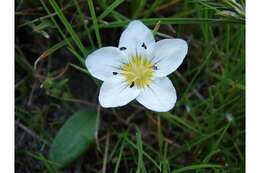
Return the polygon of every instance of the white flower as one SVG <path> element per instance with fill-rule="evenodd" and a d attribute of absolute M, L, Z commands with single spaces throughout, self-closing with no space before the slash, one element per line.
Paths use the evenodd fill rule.
<path fill-rule="evenodd" d="M 86 66 L 91 74 L 104 82 L 101 87 L 99 95 L 99 101 L 102 107 L 117 107 L 125 105 L 135 99 L 144 106 L 154 111 L 160 112 L 164 112 L 168 111 L 174 107 L 177 98 L 175 89 L 172 83 L 167 76 L 178 68 L 183 61 L 187 53 L 188 47 L 186 41 L 179 39 L 166 39 L 155 42 L 152 32 L 141 22 L 136 20 L 131 22 L 123 32 L 120 38 L 119 47 L 104 47 L 95 51 L 88 56 L 86 60 Z"/>

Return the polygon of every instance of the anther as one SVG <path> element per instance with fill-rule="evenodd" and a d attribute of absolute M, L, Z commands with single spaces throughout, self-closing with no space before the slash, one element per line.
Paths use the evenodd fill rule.
<path fill-rule="evenodd" d="M 158 67 L 154 65 L 153 68 L 154 70 L 158 70 Z"/>
<path fill-rule="evenodd" d="M 134 82 L 132 82 L 130 86 L 131 89 L 134 85 Z"/>
<path fill-rule="evenodd" d="M 128 48 L 124 47 L 120 47 L 121 52 L 122 50 L 126 50 Z"/>
<path fill-rule="evenodd" d="M 117 72 L 113 72 L 113 75 L 117 75 L 118 73 Z"/>
<path fill-rule="evenodd" d="M 146 47 L 145 43 L 143 43 L 142 46 L 144 49 L 147 49 L 147 45 Z"/>

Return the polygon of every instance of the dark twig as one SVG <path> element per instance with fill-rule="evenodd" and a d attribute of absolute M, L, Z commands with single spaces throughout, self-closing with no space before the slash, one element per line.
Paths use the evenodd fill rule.
<path fill-rule="evenodd" d="M 39 135 L 32 130 L 27 127 L 18 121 L 15 121 L 15 125 L 16 125 L 23 130 L 28 134 L 33 137 L 40 141 L 49 146 L 50 145 L 52 144 L 48 141 L 39 136 Z"/>
<path fill-rule="evenodd" d="M 108 132 L 106 136 L 105 152 L 104 155 L 103 164 L 102 169 L 102 173 L 106 173 L 107 158 L 108 154 L 109 145 L 110 137 L 110 133 Z"/>

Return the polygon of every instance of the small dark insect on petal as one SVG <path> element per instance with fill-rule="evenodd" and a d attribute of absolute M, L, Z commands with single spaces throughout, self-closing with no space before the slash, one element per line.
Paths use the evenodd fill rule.
<path fill-rule="evenodd" d="M 122 50 L 126 50 L 128 48 L 124 47 L 120 47 L 121 52 Z"/>
<path fill-rule="evenodd" d="M 145 43 L 143 43 L 142 46 L 144 49 L 147 49 L 147 47 Z"/>
<path fill-rule="evenodd" d="M 113 75 L 117 75 L 118 73 L 117 72 L 113 72 Z"/>
<path fill-rule="evenodd" d="M 153 68 L 154 70 L 158 70 L 158 67 L 154 65 Z"/>
<path fill-rule="evenodd" d="M 131 89 L 134 85 L 134 82 L 132 82 L 130 86 Z"/>

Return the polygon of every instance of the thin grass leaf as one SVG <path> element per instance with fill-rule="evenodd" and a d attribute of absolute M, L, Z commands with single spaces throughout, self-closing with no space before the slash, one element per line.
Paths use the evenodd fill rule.
<path fill-rule="evenodd" d="M 187 166 L 174 170 L 172 173 L 177 173 L 184 172 L 192 170 L 195 170 L 209 168 L 220 168 L 224 167 L 222 165 L 212 164 L 201 164 L 197 165 L 193 165 Z"/>
<path fill-rule="evenodd" d="M 119 149 L 122 144 L 123 137 L 121 136 L 120 136 L 116 143 L 115 145 L 114 143 L 114 146 L 108 157 L 108 161 L 109 161 L 113 158 L 115 154 L 118 150 L 118 147 Z"/>
<path fill-rule="evenodd" d="M 212 152 L 208 154 L 203 161 L 203 163 L 207 163 L 212 157 L 213 156 L 221 151 L 222 150 L 218 149 L 216 150 L 210 151 Z"/>
<path fill-rule="evenodd" d="M 125 16 L 118 12 L 113 9 L 112 8 L 110 15 L 111 13 L 111 17 L 112 17 L 118 21 L 129 21 L 129 19 Z M 105 4 L 107 3 L 102 3 L 104 2 L 98 0 L 97 2 L 98 4 L 102 9 L 103 10 L 105 11 L 110 7 Z"/>
<path fill-rule="evenodd" d="M 180 127 L 183 128 L 182 126 L 183 126 L 199 134 L 202 134 L 202 132 L 201 132 L 197 129 L 195 128 L 191 125 L 185 121 L 183 120 L 179 117 L 168 112 L 164 113 L 162 113 L 158 114 L 165 118 L 173 120 L 180 124 Z"/>
<path fill-rule="evenodd" d="M 187 93 L 191 88 L 194 82 L 195 81 L 202 70 L 206 65 L 211 57 L 212 53 L 212 51 L 210 51 L 206 57 L 204 61 L 199 67 L 199 68 L 196 73 L 193 77 L 191 81 L 187 87 L 184 93 Z"/>
<path fill-rule="evenodd" d="M 155 26 L 152 32 L 155 36 L 156 35 L 160 27 L 160 21 L 158 21 Z"/>
<path fill-rule="evenodd" d="M 136 173 L 145 173 L 147 172 L 144 164 L 143 155 L 143 147 L 141 133 L 139 129 L 137 129 L 136 137 L 137 141 L 138 157 L 138 162 L 137 169 Z"/>
<path fill-rule="evenodd" d="M 85 62 L 84 58 L 79 55 L 74 49 L 68 48 L 69 51 L 80 61 L 83 66 L 85 63 Z"/>
<path fill-rule="evenodd" d="M 90 11 L 93 22 L 94 32 L 95 30 L 96 37 L 98 44 L 99 48 L 102 47 L 102 43 L 99 30 L 99 26 L 98 24 L 96 15 L 95 10 L 93 3 L 93 1 L 91 0 L 87 0 L 89 9 Z"/>
<path fill-rule="evenodd" d="M 45 0 L 40 0 L 41 3 L 45 10 L 48 14 L 50 17 L 52 21 L 56 27 L 59 33 L 60 33 L 64 40 L 70 48 L 75 49 L 65 35 L 59 26 L 49 10 L 44 1 Z"/>
<path fill-rule="evenodd" d="M 164 148 L 163 158 L 162 163 L 162 172 L 165 173 L 169 173 L 170 171 L 170 166 L 169 161 L 167 157 L 168 143 L 165 143 Z"/>
<path fill-rule="evenodd" d="M 118 173 L 119 166 L 121 161 L 124 148 L 125 144 L 126 143 L 122 142 L 119 152 L 119 155 L 117 159 L 116 165 L 114 171 L 114 173 Z"/>
<path fill-rule="evenodd" d="M 57 14 L 60 19 L 67 30 L 78 47 L 83 55 L 85 55 L 86 51 L 86 50 L 78 36 L 74 30 L 70 23 L 67 19 L 58 5 L 55 1 L 56 0 L 49 0 L 50 3 L 53 8 Z"/>
<path fill-rule="evenodd" d="M 21 50 L 18 48 L 16 48 L 16 52 L 15 61 L 16 62 L 26 71 L 30 74 L 34 73 L 33 72 L 33 67 L 26 58 L 23 54 Z"/>
<path fill-rule="evenodd" d="M 161 168 L 151 156 L 144 151 L 142 151 L 144 156 L 150 160 L 159 170 L 160 172 L 161 170 Z M 129 138 L 125 136 L 124 138 L 127 143 L 128 143 L 137 150 L 138 150 L 138 146 L 135 146 L 137 145 L 133 143 Z"/>
<path fill-rule="evenodd" d="M 100 81 L 93 77 L 91 75 L 88 71 L 88 70 L 79 66 L 74 64 L 71 64 L 69 65 L 76 69 L 80 71 L 80 72 L 84 72 L 83 73 L 88 75 L 91 76 L 91 77 L 97 85 L 99 88 L 101 85 L 101 81 Z"/>
<path fill-rule="evenodd" d="M 30 152 L 26 152 L 26 154 L 27 154 L 35 159 L 36 159 L 42 162 L 44 166 L 45 166 L 49 173 L 56 173 L 57 171 L 55 168 L 55 163 L 50 160 L 46 159 L 41 153 L 39 156 Z"/>
<path fill-rule="evenodd" d="M 89 41 L 92 48 L 93 50 L 94 46 L 95 48 L 93 40 L 91 36 L 91 34 L 89 30 L 86 22 L 85 19 L 84 15 L 79 5 L 77 0 L 73 0 L 74 3 L 79 14 L 81 21 L 83 24 L 83 26 L 87 34 L 88 38 Z"/>
<path fill-rule="evenodd" d="M 70 64 L 71 66 L 80 71 L 88 75 L 90 75 L 90 74 L 86 69 L 74 64 Z"/>
<path fill-rule="evenodd" d="M 52 54 L 58 50 L 63 47 L 67 44 L 65 40 L 62 41 L 57 43 L 52 46 L 43 52 L 39 58 L 43 58 Z"/>
<path fill-rule="evenodd" d="M 225 23 L 231 23 L 244 24 L 244 22 L 236 21 L 229 19 L 222 19 L 206 18 L 208 19 L 202 18 L 149 18 L 147 19 L 141 19 L 142 23 L 143 22 L 147 25 L 155 25 L 159 20 L 161 23 L 162 24 L 193 24 L 210 23 L 214 23 L 218 22 Z M 99 28 L 109 28 L 122 27 L 126 26 L 129 22 L 130 21 L 114 21 L 116 22 L 110 22 L 105 24 L 101 24 L 100 23 Z"/>
<path fill-rule="evenodd" d="M 245 85 L 234 81 L 233 80 L 221 75 L 217 74 L 218 73 L 208 72 L 211 76 L 231 86 L 237 88 L 241 90 L 245 90 Z"/>
<path fill-rule="evenodd" d="M 55 52 L 59 49 L 66 45 L 68 43 L 64 40 L 55 44 L 51 47 L 42 53 L 37 59 L 34 63 L 34 69 L 38 68 L 37 67 L 37 63 L 38 64 L 40 60 L 44 59 L 49 56 Z M 68 47 L 71 49 L 73 48 Z"/>
<path fill-rule="evenodd" d="M 132 14 L 133 19 L 134 19 L 140 16 L 141 13 L 144 8 L 145 4 L 146 4 L 147 0 L 139 0 L 137 1 L 133 1 L 131 2 L 135 2 L 133 12 L 133 16 Z"/>
<path fill-rule="evenodd" d="M 144 12 L 144 17 L 146 18 L 150 16 L 156 9 L 160 4 L 162 1 L 163 0 L 155 0 L 148 10 Z"/>
<path fill-rule="evenodd" d="M 225 127 L 222 128 L 217 130 L 209 134 L 198 137 L 199 138 L 195 140 L 189 144 L 189 147 L 186 146 L 188 145 L 184 145 L 179 148 L 171 157 L 171 159 L 172 159 L 183 153 L 188 150 L 189 150 L 198 145 L 208 140 L 216 135 L 220 133 L 224 130 Z"/>
<path fill-rule="evenodd" d="M 218 139 L 215 144 L 214 146 L 216 149 L 221 142 L 223 138 L 231 124 L 232 123 L 228 123 L 225 127 L 223 131 Z"/>
<path fill-rule="evenodd" d="M 102 12 L 98 18 L 98 20 L 101 20 L 107 16 L 112 12 L 113 12 L 114 9 L 126 0 L 117 0 L 115 1 L 110 5 L 107 7 L 105 11 L 103 11 L 103 14 Z"/>

